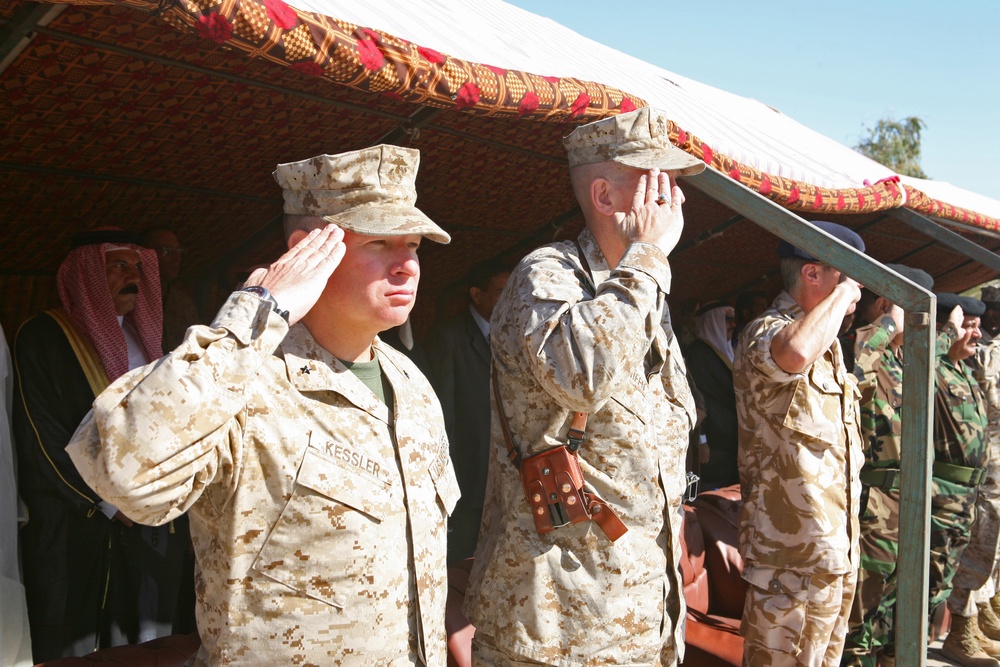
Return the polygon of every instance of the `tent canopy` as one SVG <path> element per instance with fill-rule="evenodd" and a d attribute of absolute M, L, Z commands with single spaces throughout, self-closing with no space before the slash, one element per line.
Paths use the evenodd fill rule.
<path fill-rule="evenodd" d="M 451 246 L 425 245 L 417 327 L 434 317 L 439 296 L 452 296 L 472 262 L 500 256 L 513 260 L 535 245 L 574 234 L 580 226 L 560 139 L 576 125 L 648 103 L 663 108 L 673 121 L 672 140 L 714 168 L 809 219 L 833 219 L 859 230 L 876 260 L 917 265 L 935 276 L 939 290 L 961 291 L 996 274 L 902 224 L 891 213 L 903 205 L 948 222 L 992 250 L 1000 246 L 990 233 L 1000 229 L 1000 203 L 947 185 L 905 179 L 758 102 L 719 91 L 609 49 L 550 21 L 495 0 L 444 4 L 430 1 L 286 3 L 282 0 L 127 0 L 118 4 L 38 5 L 20 0 L 0 0 L 4 34 L 0 40 L 0 223 L 8 240 L 0 250 L 0 321 L 9 332 L 23 318 L 55 301 L 54 274 L 73 232 L 97 225 L 116 225 L 135 231 L 154 225 L 172 226 L 190 251 L 182 271 L 190 289 L 209 307 L 231 288 L 235 273 L 276 257 L 282 249 L 280 192 L 270 174 L 276 164 L 388 142 L 421 149 L 418 206 L 454 235 Z M 777 292 L 776 238 L 686 184 L 685 233 L 672 258 L 674 309 L 686 310 L 707 299 L 730 298 L 746 288 Z"/>

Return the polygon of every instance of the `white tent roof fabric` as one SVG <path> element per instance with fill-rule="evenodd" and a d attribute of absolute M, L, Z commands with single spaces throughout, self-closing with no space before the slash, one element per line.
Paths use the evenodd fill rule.
<path fill-rule="evenodd" d="M 461 3 L 444 0 L 366 0 L 289 0 L 292 6 L 384 32 L 465 60 L 547 76 L 572 77 L 613 86 L 644 99 L 652 106 L 663 109 L 673 121 L 708 144 L 713 150 L 766 173 L 830 189 L 860 188 L 895 174 L 891 170 L 810 129 L 761 102 L 705 85 L 638 59 L 587 38 L 551 20 L 497 0 L 467 0 Z M 905 183 L 938 200 L 1000 219 L 1000 202 L 945 183 L 916 179 L 904 179 Z"/>

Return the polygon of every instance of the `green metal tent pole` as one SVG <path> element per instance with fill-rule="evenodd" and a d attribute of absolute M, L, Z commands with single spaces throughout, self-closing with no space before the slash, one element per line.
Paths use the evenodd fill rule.
<path fill-rule="evenodd" d="M 981 264 L 1000 273 L 1000 256 L 981 246 L 973 241 L 910 209 L 900 208 L 892 211 L 891 215 L 908 226 L 937 241 Z"/>
<path fill-rule="evenodd" d="M 904 347 L 906 366 L 903 383 L 905 418 L 902 423 L 902 448 L 906 453 L 901 462 L 900 552 L 898 562 L 898 589 L 896 626 L 896 654 L 898 664 L 925 667 L 927 651 L 927 598 L 930 500 L 932 403 L 936 299 L 934 295 L 808 223 L 804 219 L 713 169 L 708 169 L 700 175 L 683 180 L 751 221 L 829 264 L 904 308 L 906 312 Z"/>
<path fill-rule="evenodd" d="M 922 462 L 919 454 L 910 455 L 911 448 L 905 445 L 921 433 L 932 433 L 933 410 L 929 409 L 918 417 L 907 412 L 907 418 L 902 421 L 902 438 L 907 454 L 901 461 L 900 552 L 898 571 L 899 590 L 896 615 L 897 639 L 897 655 L 901 664 L 910 664 L 917 650 L 921 656 L 926 655 L 925 641 L 914 633 L 925 633 L 925 621 L 922 614 L 905 613 L 900 610 L 927 609 L 927 556 L 929 545 L 926 539 L 918 541 L 907 535 L 917 526 L 926 526 L 930 508 L 930 482 L 933 460 L 933 447 L 928 447 Z M 892 211 L 894 217 L 914 229 L 989 268 L 1000 272 L 1000 257 L 972 241 L 910 209 L 903 208 Z M 904 405 L 909 405 L 907 397 L 918 392 L 928 392 L 929 400 L 933 400 L 934 363 L 924 366 L 925 358 L 922 354 L 914 354 L 909 347 L 914 337 L 909 333 L 923 327 L 929 329 L 932 349 L 934 344 L 935 318 L 932 314 L 925 323 L 922 313 L 908 313 L 904 343 L 906 370 L 903 377 Z M 921 557 L 925 564 L 918 570 L 915 562 Z M 922 583 L 920 592 L 916 590 L 918 582 Z M 920 549 L 916 554 L 909 549 Z M 931 313 L 936 308 L 932 302 Z"/>

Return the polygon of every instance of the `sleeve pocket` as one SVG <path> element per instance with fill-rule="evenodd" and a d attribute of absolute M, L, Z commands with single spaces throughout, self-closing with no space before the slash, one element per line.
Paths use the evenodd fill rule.
<path fill-rule="evenodd" d="M 292 495 L 283 509 L 252 566 L 254 570 L 309 597 L 341 609 L 353 591 L 364 586 L 379 539 L 379 524 L 392 512 L 393 498 L 389 487 L 363 475 L 349 472 L 311 446 L 306 452 L 299 470 Z"/>

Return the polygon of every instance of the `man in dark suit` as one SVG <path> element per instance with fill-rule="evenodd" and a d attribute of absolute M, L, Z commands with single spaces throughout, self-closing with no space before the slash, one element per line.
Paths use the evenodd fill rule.
<path fill-rule="evenodd" d="M 427 374 L 441 402 L 451 453 L 462 496 L 449 522 L 448 559 L 449 565 L 473 555 L 478 537 L 486 484 L 490 435 L 490 368 L 489 319 L 509 276 L 509 269 L 495 263 L 484 262 L 473 266 L 467 277 L 470 301 L 469 308 L 456 317 L 435 326 L 426 337 Z"/>

